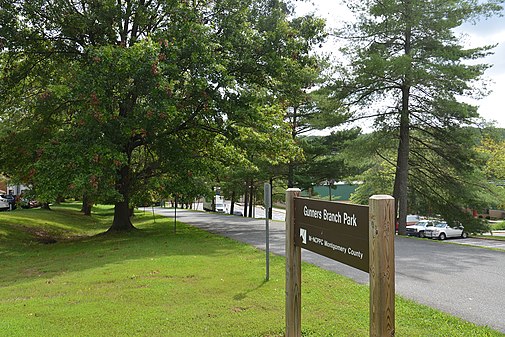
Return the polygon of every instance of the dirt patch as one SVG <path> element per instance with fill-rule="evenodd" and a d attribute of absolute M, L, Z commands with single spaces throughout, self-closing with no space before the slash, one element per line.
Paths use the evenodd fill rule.
<path fill-rule="evenodd" d="M 25 269 L 22 271 L 22 275 L 28 277 L 41 276 L 45 273 L 41 270 L 36 268 L 27 268 L 29 269 Z"/>
<path fill-rule="evenodd" d="M 51 232 L 46 230 L 42 227 L 31 227 L 22 225 L 18 225 L 17 228 L 21 231 L 27 233 L 32 236 L 32 240 L 42 244 L 52 244 L 60 242 L 64 242 L 77 241 L 85 239 L 92 237 L 88 235 L 79 235 L 77 234 L 73 235 L 69 235 L 69 233 L 59 233 Z"/>
<path fill-rule="evenodd" d="M 233 307 L 232 310 L 232 312 L 238 313 L 241 312 L 248 310 L 248 308 L 244 307 Z"/>
<path fill-rule="evenodd" d="M 34 227 L 20 226 L 21 229 L 26 232 L 33 236 L 34 240 L 40 243 L 45 244 L 52 244 L 56 243 L 61 239 L 56 236 L 47 231 L 46 231 L 42 228 Z"/>

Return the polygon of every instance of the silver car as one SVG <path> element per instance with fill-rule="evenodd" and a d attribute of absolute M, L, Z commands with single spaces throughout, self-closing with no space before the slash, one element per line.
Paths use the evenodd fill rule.
<path fill-rule="evenodd" d="M 438 222 L 435 226 L 425 230 L 424 237 L 443 240 L 447 238 L 452 238 L 457 237 L 466 238 L 468 237 L 468 233 L 464 231 L 464 227 L 460 225 L 456 226 L 451 226 L 444 222 Z"/>

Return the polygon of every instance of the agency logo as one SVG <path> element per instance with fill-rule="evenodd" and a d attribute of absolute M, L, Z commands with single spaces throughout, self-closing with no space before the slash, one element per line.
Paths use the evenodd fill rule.
<path fill-rule="evenodd" d="M 302 228 L 300 228 L 300 233 L 299 233 L 302 240 L 303 245 L 304 244 L 307 244 L 307 230 Z"/>

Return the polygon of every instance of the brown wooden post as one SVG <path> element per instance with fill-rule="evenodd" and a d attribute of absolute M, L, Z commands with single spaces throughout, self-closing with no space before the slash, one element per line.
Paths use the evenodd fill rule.
<path fill-rule="evenodd" d="M 295 245 L 295 235 L 296 237 L 294 222 L 295 215 L 294 208 L 294 198 L 300 196 L 300 189 L 296 188 L 291 188 L 286 191 L 286 280 L 286 337 L 301 337 L 301 247 Z"/>
<path fill-rule="evenodd" d="M 394 204 L 394 198 L 387 195 L 374 195 L 369 200 L 369 240 L 370 262 L 369 276 L 370 280 L 370 337 L 391 337 L 395 335 L 395 268 L 394 249 L 395 227 Z"/>

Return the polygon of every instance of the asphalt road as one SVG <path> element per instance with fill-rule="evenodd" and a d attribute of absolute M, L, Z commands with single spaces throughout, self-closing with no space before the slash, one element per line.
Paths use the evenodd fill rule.
<path fill-rule="evenodd" d="M 442 242 L 428 239 L 396 237 L 395 241 L 396 293 L 404 297 L 448 313 L 479 325 L 486 325 L 505 334 L 505 250 L 501 251 L 492 250 L 471 246 L 472 239 L 455 239 Z M 265 249 L 265 220 L 250 219 L 241 217 L 192 211 L 177 210 L 177 220 L 191 225 L 253 245 L 261 249 Z M 369 282 L 368 274 L 309 251 L 303 250 L 301 255 L 303 260 L 348 277 L 359 283 L 365 284 Z M 270 221 L 270 252 L 283 256 L 285 252 L 285 223 L 280 221 Z M 173 210 L 158 208 L 154 210 L 160 214 L 173 217 Z M 485 241 L 477 240 L 476 244 L 483 245 Z"/>

